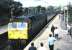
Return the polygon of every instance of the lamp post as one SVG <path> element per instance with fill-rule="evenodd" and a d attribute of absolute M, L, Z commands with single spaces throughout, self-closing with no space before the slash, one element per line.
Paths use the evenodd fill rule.
<path fill-rule="evenodd" d="M 61 10 L 61 12 L 59 16 L 60 21 L 60 25 L 62 29 L 65 29 L 64 25 L 65 27 L 65 18 L 63 12 L 64 12 L 64 8 L 62 6 L 60 12 Z"/>
<path fill-rule="evenodd" d="M 67 31 L 68 29 L 68 7 L 66 5 L 64 8 L 64 18 L 66 26 Z"/>

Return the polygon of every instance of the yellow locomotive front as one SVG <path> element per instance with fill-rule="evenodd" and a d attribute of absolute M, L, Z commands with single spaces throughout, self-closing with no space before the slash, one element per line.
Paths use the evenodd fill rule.
<path fill-rule="evenodd" d="M 22 22 L 22 19 L 15 19 L 15 20 L 9 23 L 8 26 L 8 39 L 28 39 L 28 23 L 23 20 Z"/>

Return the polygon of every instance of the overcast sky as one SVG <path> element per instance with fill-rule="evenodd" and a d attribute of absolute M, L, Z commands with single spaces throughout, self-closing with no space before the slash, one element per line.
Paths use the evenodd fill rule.
<path fill-rule="evenodd" d="M 68 2 L 71 2 L 72 4 L 72 0 L 16 0 L 14 1 L 18 1 L 22 3 L 23 5 L 23 7 L 34 7 L 40 5 L 46 7 L 51 5 L 54 6 L 64 6 L 68 4 Z"/>

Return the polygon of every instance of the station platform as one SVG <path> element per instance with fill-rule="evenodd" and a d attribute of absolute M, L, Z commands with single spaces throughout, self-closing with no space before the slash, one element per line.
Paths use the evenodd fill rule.
<path fill-rule="evenodd" d="M 5 26 L 0 26 L 0 34 L 2 34 L 8 31 L 8 25 L 3 25 Z"/>
<path fill-rule="evenodd" d="M 49 50 L 48 41 L 49 34 L 52 34 L 51 29 L 51 28 L 53 24 L 56 28 L 57 26 L 60 31 L 59 37 L 62 39 L 56 41 L 54 47 L 55 50 L 72 50 L 72 40 L 70 36 L 70 34 L 69 36 L 67 30 L 63 30 L 60 25 L 61 21 L 60 22 L 59 14 L 48 24 L 47 25 L 40 33 L 42 34 L 39 36 L 38 36 L 31 41 L 26 47 L 25 49 L 24 47 L 24 50 L 28 50 L 28 49 L 31 45 L 32 42 L 34 42 L 34 44 L 37 48 L 37 50 L 40 46 L 40 43 L 43 42 L 44 46 L 44 48 L 45 46 L 47 50 Z"/>

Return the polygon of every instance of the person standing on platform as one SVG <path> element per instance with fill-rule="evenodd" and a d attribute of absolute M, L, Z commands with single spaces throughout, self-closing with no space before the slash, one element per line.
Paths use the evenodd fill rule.
<path fill-rule="evenodd" d="M 37 49 L 34 45 L 34 43 L 31 43 L 31 48 L 30 46 L 28 50 L 37 50 Z"/>
<path fill-rule="evenodd" d="M 56 29 L 54 31 L 55 37 L 57 40 L 60 32 L 60 31 L 56 26 Z"/>
<path fill-rule="evenodd" d="M 40 46 L 38 49 L 39 50 L 48 50 L 44 47 L 43 43 L 40 43 L 41 48 Z"/>
<path fill-rule="evenodd" d="M 52 36 L 52 34 L 49 34 L 48 42 L 49 48 L 50 50 L 54 50 L 54 44 L 56 40 L 55 37 Z"/>
<path fill-rule="evenodd" d="M 52 24 L 51 31 L 53 34 L 53 38 L 54 36 L 54 32 L 55 28 Z"/>

